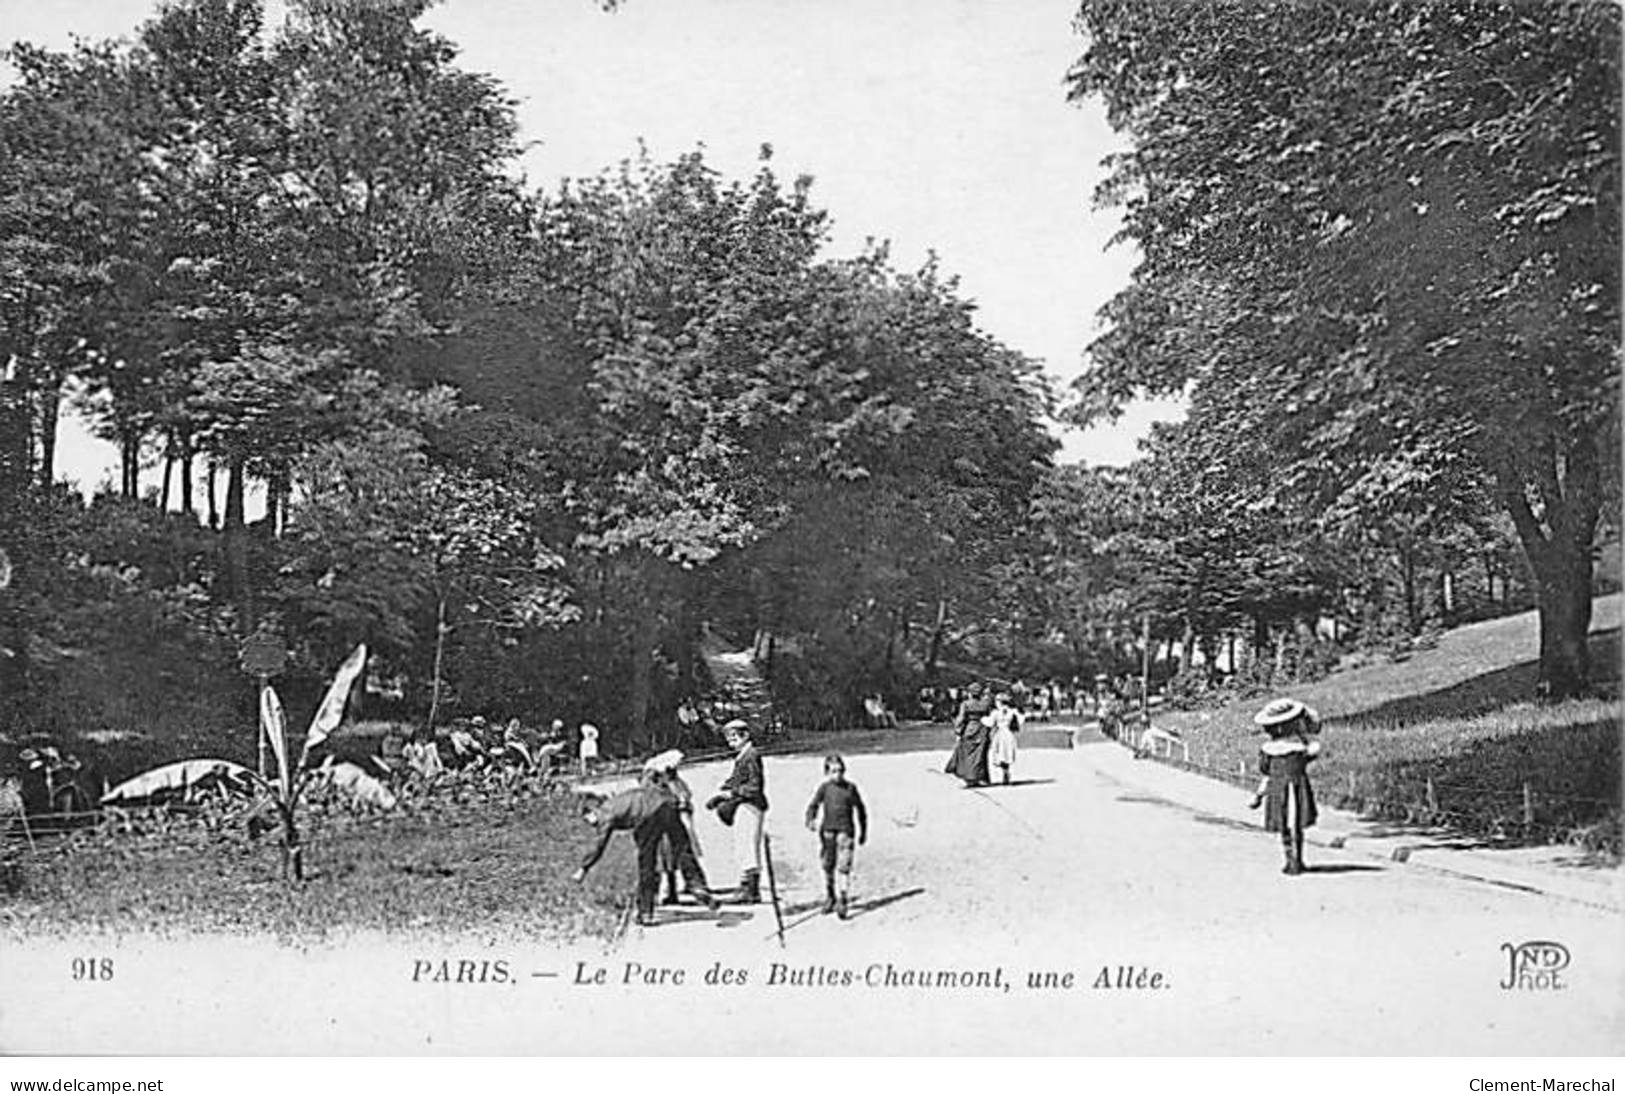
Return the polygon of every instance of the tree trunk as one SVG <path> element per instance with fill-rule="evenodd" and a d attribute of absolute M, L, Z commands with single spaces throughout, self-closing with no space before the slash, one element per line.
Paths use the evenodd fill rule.
<path fill-rule="evenodd" d="M 676 613 L 675 659 L 677 664 L 678 694 L 679 699 L 693 695 L 697 692 L 696 653 L 699 629 L 694 609 L 694 584 L 687 570 L 679 576 L 678 601 Z"/>
<path fill-rule="evenodd" d="M 439 598 L 437 606 L 436 630 L 431 689 L 431 703 L 428 715 L 428 735 L 432 738 L 441 701 L 445 639 L 449 628 L 446 622 L 447 597 L 443 594 Z"/>
<path fill-rule="evenodd" d="M 139 436 L 127 429 L 123 434 L 121 440 L 121 496 L 133 500 L 139 497 L 139 455 L 140 443 Z"/>
<path fill-rule="evenodd" d="M 1408 633 L 1412 637 L 1418 636 L 1422 629 L 1417 592 L 1415 551 L 1408 545 L 1402 545 L 1399 549 L 1403 592 L 1407 616 Z"/>
<path fill-rule="evenodd" d="M 1593 438 L 1584 436 L 1547 454 L 1536 455 L 1530 483 L 1522 475 L 1523 469 L 1506 459 L 1496 466 L 1497 485 L 1520 538 L 1533 580 L 1540 627 L 1540 666 L 1536 692 L 1544 698 L 1559 699 L 1585 694 L 1590 684 L 1589 635 L 1592 606 L 1593 546 L 1601 505 L 1600 467 L 1618 456 L 1606 439 L 1610 431 L 1601 428 Z M 1531 489 L 1541 501 L 1539 517 L 1530 503 Z"/>
<path fill-rule="evenodd" d="M 931 633 L 925 665 L 925 675 L 928 682 L 935 683 L 937 676 L 937 666 L 946 629 L 947 615 L 947 601 L 942 598 L 939 602 L 936 621 Z"/>
<path fill-rule="evenodd" d="M 181 439 L 179 456 L 180 476 L 181 512 L 190 515 L 195 515 L 193 473 L 193 462 L 194 456 L 190 437 L 186 436 Z"/>
<path fill-rule="evenodd" d="M 228 595 L 238 605 L 241 616 L 240 625 L 245 634 L 251 628 L 252 618 L 251 591 L 249 587 L 247 537 L 244 502 L 245 482 L 245 462 L 242 456 L 234 454 L 229 458 L 223 533 L 223 544 Z"/>
<path fill-rule="evenodd" d="M 284 469 L 279 468 L 271 474 L 267 486 L 267 509 L 264 526 L 267 539 L 278 538 L 286 527 L 288 504 L 291 494 L 291 483 L 289 473 Z"/>
<path fill-rule="evenodd" d="M 57 380 L 53 379 L 47 389 L 40 394 L 41 402 L 39 414 L 39 439 L 40 459 L 37 471 L 37 480 L 42 491 L 48 491 L 54 482 L 54 462 L 61 395 Z"/>
<path fill-rule="evenodd" d="M 218 506 L 216 489 L 218 473 L 218 462 L 212 454 L 208 460 L 206 480 L 208 524 L 211 529 L 218 529 L 220 525 L 220 514 Z"/>
<path fill-rule="evenodd" d="M 629 726 L 630 741 L 636 745 L 644 742 L 649 722 L 649 714 L 652 703 L 652 668 L 657 636 L 657 619 L 651 597 L 646 597 L 647 604 L 638 613 L 631 634 L 631 676 Z"/>
<path fill-rule="evenodd" d="M 1532 559 L 1537 583 L 1537 605 L 1540 628 L 1540 668 L 1537 690 L 1544 697 L 1559 699 L 1584 694 L 1590 682 L 1589 635 L 1592 611 L 1592 589 L 1593 563 L 1589 552 L 1571 548 L 1567 550 L 1551 549 L 1543 551 L 1540 560 Z"/>
<path fill-rule="evenodd" d="M 166 447 L 158 506 L 160 513 L 167 512 L 169 508 L 175 459 L 172 445 Z"/>
<path fill-rule="evenodd" d="M 1210 683 L 1218 677 L 1219 673 L 1218 661 L 1220 640 L 1215 634 L 1204 634 L 1197 638 L 1196 645 L 1203 655 L 1204 661 L 1204 679 Z"/>

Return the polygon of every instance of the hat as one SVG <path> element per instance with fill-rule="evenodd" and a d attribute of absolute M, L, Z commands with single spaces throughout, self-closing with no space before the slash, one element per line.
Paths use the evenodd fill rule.
<path fill-rule="evenodd" d="M 1303 703 L 1297 700 L 1283 697 L 1273 700 L 1255 715 L 1254 721 L 1256 725 L 1265 728 L 1289 722 L 1303 714 L 1307 709 Z"/>
<path fill-rule="evenodd" d="M 675 749 L 670 749 L 649 758 L 642 767 L 645 772 L 665 772 L 674 770 L 683 762 L 684 756 L 682 751 Z"/>
<path fill-rule="evenodd" d="M 733 719 L 723 725 L 722 732 L 726 735 L 738 734 L 748 737 L 750 736 L 750 729 L 748 723 L 742 719 Z"/>

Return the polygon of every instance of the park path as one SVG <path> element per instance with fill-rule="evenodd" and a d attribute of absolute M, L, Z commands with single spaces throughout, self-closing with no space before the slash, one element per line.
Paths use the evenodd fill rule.
<path fill-rule="evenodd" d="M 818 756 L 769 759 L 770 823 L 789 928 L 781 949 L 770 908 L 726 909 L 719 920 L 688 909 L 674 922 L 629 933 L 616 956 L 646 967 L 745 968 L 747 987 L 686 994 L 681 1014 L 647 1016 L 651 1051 L 685 1045 L 684 1023 L 709 1014 L 758 1051 L 806 1051 L 808 1028 L 827 1029 L 830 1047 L 853 1052 L 921 1052 L 1583 1054 L 1619 1051 L 1625 977 L 1618 912 L 1377 859 L 1356 850 L 1312 849 L 1313 874 L 1283 877 L 1275 838 L 1224 812 L 1196 810 L 1125 779 L 1115 744 L 1024 751 L 1017 785 L 968 792 L 941 772 L 941 750 L 851 756 L 850 771 L 871 805 L 871 841 L 859 851 L 854 917 L 845 923 L 816 913 L 822 887 L 814 839 L 799 823 L 820 774 Z M 1507 990 L 1508 944 L 1557 940 L 1573 955 L 1559 991 Z M 828 984 L 847 972 L 860 981 L 889 964 L 893 970 L 1002 970 L 1003 988 L 936 990 Z M 723 882 L 734 876 L 724 831 L 708 816 L 701 818 L 707 868 Z M 702 801 L 726 771 L 710 764 L 690 773 Z M 1028 973 L 1072 976 L 1071 987 L 1028 988 Z M 1121 969 L 1146 982 L 1160 972 L 1163 987 L 1116 987 Z"/>
<path fill-rule="evenodd" d="M 822 774 L 819 754 L 769 756 L 770 823 L 789 924 L 781 947 L 770 908 L 684 909 L 608 944 L 590 937 L 555 945 L 472 931 L 461 939 L 361 934 L 295 946 L 270 938 L 79 940 L 43 940 L 0 957 L 0 1052 L 398 1054 L 1020 1054 L 1613 1055 L 1623 1047 L 1625 970 L 1619 909 L 1488 883 L 1347 848 L 1312 847 L 1309 876 L 1282 877 L 1276 844 L 1236 802 L 1244 794 L 1150 762 L 1136 763 L 1110 741 L 1023 751 L 1016 785 L 969 792 L 943 773 L 945 730 L 870 735 L 842 746 L 873 813 L 871 840 L 859 853 L 851 921 L 816 914 L 823 884 L 801 815 Z M 1533 941 L 1559 942 L 1571 957 L 1559 990 L 1506 989 L 1507 947 Z M 699 816 L 706 868 L 720 884 L 735 878 L 726 833 L 710 812 Z M 72 980 L 73 962 L 115 957 L 115 980 Z M 727 765 L 710 762 L 687 772 L 701 801 L 716 789 Z M 904 982 L 922 975 L 953 980 L 922 989 Z M 457 967 L 449 983 L 432 971 Z"/>

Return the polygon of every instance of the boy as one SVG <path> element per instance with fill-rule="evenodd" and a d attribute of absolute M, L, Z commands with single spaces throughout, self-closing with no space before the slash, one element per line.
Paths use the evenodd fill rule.
<path fill-rule="evenodd" d="M 655 924 L 654 907 L 659 888 L 659 853 L 662 842 L 668 841 L 689 889 L 703 904 L 714 911 L 717 905 L 709 890 L 705 876 L 696 858 L 675 799 L 661 786 L 642 785 L 605 799 L 590 794 L 583 799 L 582 819 L 600 829 L 597 841 L 572 879 L 578 883 L 584 882 L 588 871 L 600 860 L 615 830 L 626 830 L 632 833 L 637 851 L 638 883 L 636 893 L 637 925 L 648 926 Z"/>
<path fill-rule="evenodd" d="M 840 919 L 845 920 L 849 914 L 849 887 L 855 841 L 858 846 L 866 842 L 867 824 L 866 809 L 857 787 L 845 779 L 845 765 L 841 756 L 833 754 L 826 758 L 824 767 L 826 780 L 815 793 L 807 809 L 806 822 L 808 829 L 820 833 L 821 859 L 826 881 L 826 901 L 822 910 L 825 915 L 837 910 Z M 822 823 L 817 821 L 822 809 Z"/>
<path fill-rule="evenodd" d="M 741 877 L 735 903 L 752 905 L 760 903 L 760 879 L 763 860 L 763 831 L 768 802 L 765 792 L 765 773 L 761 757 L 753 745 L 748 723 L 736 718 L 723 727 L 724 736 L 736 755 L 733 770 L 714 796 L 706 802 L 707 808 L 716 811 L 723 823 L 733 827 L 736 854 L 740 861 Z"/>

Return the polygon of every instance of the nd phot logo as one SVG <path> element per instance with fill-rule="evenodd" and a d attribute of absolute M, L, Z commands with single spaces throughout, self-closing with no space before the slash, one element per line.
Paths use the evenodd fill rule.
<path fill-rule="evenodd" d="M 1567 948 L 1560 943 L 1551 941 L 1527 941 L 1519 944 L 1503 943 L 1500 948 L 1508 957 L 1507 977 L 1499 986 L 1507 991 L 1517 989 L 1536 991 L 1560 990 L 1566 987 L 1560 975 L 1570 964 L 1571 956 Z"/>

